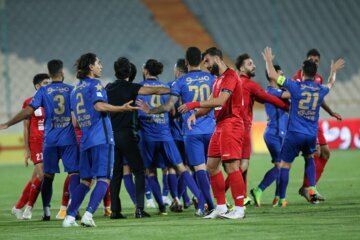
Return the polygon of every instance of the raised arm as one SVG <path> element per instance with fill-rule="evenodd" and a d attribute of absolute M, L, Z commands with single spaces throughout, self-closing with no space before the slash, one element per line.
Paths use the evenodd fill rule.
<path fill-rule="evenodd" d="M 274 55 L 273 57 L 271 48 L 267 47 L 264 50 L 264 52 L 262 54 L 266 64 L 266 69 L 269 77 L 271 81 L 272 81 L 276 82 L 280 75 L 275 69 L 273 65 L 273 61 Z"/>
<path fill-rule="evenodd" d="M 154 108 L 150 108 L 150 106 L 145 102 L 140 99 L 136 101 L 136 105 L 144 112 L 148 114 L 160 114 L 162 113 L 171 111 L 174 107 L 176 103 L 178 100 L 178 96 L 172 95 L 170 95 L 169 99 L 162 105 L 159 106 Z"/>
<path fill-rule="evenodd" d="M 333 59 L 331 63 L 331 67 L 330 74 L 328 80 L 327 87 L 331 90 L 332 86 L 333 87 L 336 80 L 336 72 L 340 70 L 345 66 L 345 62 L 344 59 L 340 58 L 334 63 Z"/>
<path fill-rule="evenodd" d="M 120 106 L 117 106 L 113 105 L 103 102 L 99 102 L 95 103 L 94 107 L 96 111 L 103 112 L 117 112 L 132 111 L 140 109 L 138 108 L 140 107 L 135 107 L 131 106 L 131 103 L 133 103 L 133 100 L 130 101 Z"/>
<path fill-rule="evenodd" d="M 31 107 L 31 106 L 27 106 L 24 108 L 17 114 L 7 122 L 2 124 L 0 124 L 0 129 L 6 129 L 11 126 L 31 116 L 34 112 L 34 108 Z"/>

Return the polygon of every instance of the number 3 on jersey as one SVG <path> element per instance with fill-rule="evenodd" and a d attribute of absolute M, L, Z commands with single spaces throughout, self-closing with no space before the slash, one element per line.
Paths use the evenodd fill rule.
<path fill-rule="evenodd" d="M 56 101 L 57 106 L 54 108 L 54 112 L 58 115 L 60 115 L 64 113 L 65 111 L 64 100 L 64 96 L 62 95 L 56 95 L 56 97 L 55 95 L 53 99 L 55 103 Z"/>
<path fill-rule="evenodd" d="M 194 92 L 194 94 L 192 102 L 201 101 L 207 100 L 211 93 L 210 87 L 206 84 L 203 84 L 199 86 L 193 85 L 195 86 L 189 86 L 189 90 L 190 92 Z M 199 95 L 200 95 L 200 99 L 198 100 Z"/>

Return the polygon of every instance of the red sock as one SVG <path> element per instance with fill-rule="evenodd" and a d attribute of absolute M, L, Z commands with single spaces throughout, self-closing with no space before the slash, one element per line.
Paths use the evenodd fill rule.
<path fill-rule="evenodd" d="M 244 183 L 242 175 L 240 171 L 237 171 L 230 173 L 228 176 L 229 181 L 233 199 L 234 199 L 235 205 L 236 206 L 243 207 L 244 205 Z"/>
<path fill-rule="evenodd" d="M 68 174 L 64 182 L 63 189 L 62 202 L 62 206 L 68 206 L 70 196 L 69 189 L 69 182 L 70 178 Z"/>
<path fill-rule="evenodd" d="M 33 207 L 33 206 L 36 201 L 40 191 L 41 183 L 42 183 L 40 179 L 36 177 L 32 180 L 31 190 L 30 188 L 30 190 L 29 199 L 27 205 L 31 207 Z"/>
<path fill-rule="evenodd" d="M 23 208 L 28 201 L 29 200 L 29 196 L 32 183 L 32 180 L 30 180 L 27 184 L 23 190 L 22 194 L 20 198 L 16 204 L 15 206 L 18 210 L 19 209 Z"/>
<path fill-rule="evenodd" d="M 221 171 L 219 173 L 213 176 L 210 176 L 210 181 L 213 193 L 218 205 L 224 205 L 226 204 L 225 189 L 225 183 L 223 175 Z"/>
<path fill-rule="evenodd" d="M 318 162 L 315 162 L 316 170 L 316 183 L 318 182 L 324 170 L 326 163 L 327 165 L 328 159 L 319 157 L 318 160 Z"/>
<path fill-rule="evenodd" d="M 227 177 L 225 181 L 225 191 L 226 193 L 229 188 L 230 186 L 229 180 L 229 177 Z"/>
<path fill-rule="evenodd" d="M 246 171 L 242 173 L 243 184 L 244 186 L 243 185 L 244 195 L 245 199 L 247 196 L 247 169 Z"/>
<path fill-rule="evenodd" d="M 104 205 L 104 207 L 110 207 L 111 205 L 110 190 L 110 185 L 109 185 L 106 193 L 103 199 Z"/>

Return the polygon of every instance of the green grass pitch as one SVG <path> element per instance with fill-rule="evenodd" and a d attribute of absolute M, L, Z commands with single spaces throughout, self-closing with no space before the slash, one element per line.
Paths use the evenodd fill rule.
<path fill-rule="evenodd" d="M 62 185 L 65 174 L 57 175 L 54 182 L 54 193 L 52 201 L 52 222 L 41 222 L 41 201 L 40 196 L 35 206 L 32 221 L 17 220 L 11 215 L 10 210 L 17 200 L 26 182 L 31 176 L 32 167 L 26 168 L 19 163 L 11 165 L 0 164 L 0 239 L 94 239 L 157 239 L 204 239 L 208 240 L 215 239 L 344 239 L 360 239 L 360 151 L 334 151 L 318 186 L 320 193 L 326 197 L 326 201 L 317 205 L 311 205 L 298 195 L 297 191 L 302 182 L 304 162 L 301 158 L 297 158 L 291 171 L 287 197 L 288 207 L 283 209 L 275 208 L 271 206 L 274 190 L 274 185 L 264 192 L 261 209 L 250 205 L 246 211 L 247 217 L 243 220 L 205 220 L 195 217 L 193 207 L 182 213 L 171 213 L 167 216 L 157 216 L 155 208 L 147 211 L 153 215 L 148 219 L 135 219 L 133 215 L 134 209 L 124 188 L 121 193 L 124 208 L 123 213 L 127 215 L 129 219 L 113 220 L 103 217 L 102 205 L 96 213 L 94 219 L 98 227 L 94 228 L 75 228 L 65 229 L 61 228 L 61 221 L 54 219 L 61 202 Z M 248 184 L 249 190 L 261 181 L 264 174 L 271 166 L 268 155 L 255 155 L 251 160 Z M 88 197 L 82 206 L 81 212 L 84 212 Z M 227 199 L 231 201 L 230 192 Z"/>

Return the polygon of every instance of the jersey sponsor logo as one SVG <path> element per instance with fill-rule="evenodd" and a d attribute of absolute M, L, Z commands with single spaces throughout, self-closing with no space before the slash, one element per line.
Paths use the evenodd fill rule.
<path fill-rule="evenodd" d="M 320 87 L 309 86 L 304 84 L 301 84 L 300 88 L 302 89 L 300 90 L 309 89 L 315 91 L 320 90 Z"/>
<path fill-rule="evenodd" d="M 35 110 L 34 114 L 37 118 L 38 117 L 43 115 L 41 109 L 42 108 L 39 108 Z"/>
<path fill-rule="evenodd" d="M 186 84 L 189 85 L 193 83 L 194 82 L 198 82 L 202 83 L 203 82 L 208 81 L 210 80 L 209 76 L 200 76 L 202 77 L 195 78 L 187 77 L 186 80 Z"/>
<path fill-rule="evenodd" d="M 96 92 L 97 97 L 103 97 L 102 93 L 100 92 Z"/>
<path fill-rule="evenodd" d="M 230 156 L 230 154 L 224 154 L 221 156 L 226 157 Z"/>
<path fill-rule="evenodd" d="M 53 92 L 57 92 L 62 93 L 71 91 L 70 90 L 70 88 L 69 87 L 65 87 L 59 88 L 60 87 L 55 88 L 49 87 L 47 90 L 47 94 L 52 94 Z"/>

